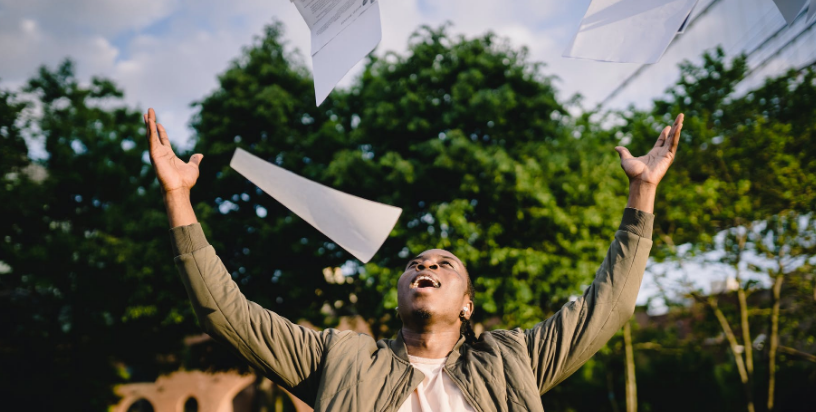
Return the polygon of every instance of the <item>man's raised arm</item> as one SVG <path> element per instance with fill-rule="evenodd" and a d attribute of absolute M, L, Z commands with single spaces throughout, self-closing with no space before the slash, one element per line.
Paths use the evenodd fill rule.
<path fill-rule="evenodd" d="M 629 319 L 634 311 L 636 300 L 652 243 L 653 212 L 657 186 L 673 161 L 676 153 L 684 116 L 680 113 L 672 127 L 666 127 L 660 135 L 652 150 L 644 156 L 634 158 L 625 147 L 615 147 L 621 158 L 621 165 L 630 181 L 628 202 L 618 231 L 592 283 L 580 298 L 563 306 L 556 314 L 524 332 L 524 336 L 539 389 L 541 395 L 572 374 L 608 341 Z"/>
<path fill-rule="evenodd" d="M 174 154 L 164 127 L 156 124 L 154 110 L 150 109 L 144 116 L 150 148 L 150 156 L 162 190 L 169 220 L 176 265 L 200 324 L 209 335 L 231 347 L 253 366 L 310 405 L 314 405 L 319 379 L 319 367 L 326 344 L 331 338 L 332 332 L 325 331 L 321 333 L 298 326 L 246 299 L 206 239 L 190 202 L 190 191 L 197 181 L 202 154 L 195 154 L 185 163 Z"/>

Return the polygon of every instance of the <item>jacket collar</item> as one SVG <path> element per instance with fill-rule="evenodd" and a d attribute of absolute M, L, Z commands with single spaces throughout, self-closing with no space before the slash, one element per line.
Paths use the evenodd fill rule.
<path fill-rule="evenodd" d="M 408 357 L 407 345 L 406 347 L 401 327 L 395 339 L 389 342 L 389 346 L 396 357 L 407 363 L 411 363 Z M 454 365 L 461 355 L 461 352 L 465 349 L 463 346 L 465 342 L 465 336 L 461 334 L 459 339 L 448 356 L 446 363 L 446 366 Z"/>

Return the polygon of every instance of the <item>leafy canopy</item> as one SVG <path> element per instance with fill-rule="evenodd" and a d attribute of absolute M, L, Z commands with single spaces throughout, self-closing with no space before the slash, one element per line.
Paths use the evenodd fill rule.
<path fill-rule="evenodd" d="M 193 190 L 199 213 L 223 259 L 250 298 L 286 316 L 321 323 L 337 315 L 359 314 L 375 327 L 375 334 L 390 336 L 400 324 L 392 315 L 396 302 L 395 284 L 408 257 L 430 248 L 448 248 L 465 262 L 477 285 L 476 319 L 500 327 L 532 326 L 590 282 L 604 254 L 625 205 L 625 180 L 611 145 L 601 147 L 591 136 L 573 136 L 571 116 L 557 99 L 551 77 L 544 75 L 540 64 L 529 62 L 525 48 L 517 51 L 491 33 L 473 40 L 449 35 L 446 28 L 421 28 L 411 39 L 408 54 L 369 58 L 362 75 L 348 92 L 337 91 L 319 109 L 313 105 L 311 80 L 296 58 L 283 52 L 279 26 L 273 26 L 220 77 L 221 87 L 198 103 L 196 152 L 205 153 L 200 186 Z M 363 267 L 327 239 L 227 167 L 235 147 L 240 147 L 303 176 L 356 195 L 404 208 L 403 216 L 374 260 Z M 340 283 L 321 275 L 325 268 L 343 267 L 349 276 Z"/>

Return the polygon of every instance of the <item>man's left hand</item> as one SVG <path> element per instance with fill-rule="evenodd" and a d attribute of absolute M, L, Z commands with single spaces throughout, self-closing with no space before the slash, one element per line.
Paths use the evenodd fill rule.
<path fill-rule="evenodd" d="M 664 176 L 675 157 L 683 124 L 684 115 L 681 113 L 676 118 L 672 127 L 666 126 L 661 133 L 654 146 L 645 156 L 635 157 L 625 147 L 619 146 L 614 149 L 619 153 L 621 160 L 621 165 L 628 177 L 631 183 L 656 187 Z"/>

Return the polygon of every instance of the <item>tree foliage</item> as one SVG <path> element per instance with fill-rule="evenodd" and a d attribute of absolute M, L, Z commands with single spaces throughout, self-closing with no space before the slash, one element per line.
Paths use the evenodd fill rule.
<path fill-rule="evenodd" d="M 120 105 L 122 94 L 109 80 L 95 78 L 85 87 L 76 79 L 70 60 L 53 70 L 44 67 L 24 88 L 42 112 L 33 119 L 37 127 L 28 129 L 32 140 L 41 142 L 48 157 L 22 165 L 16 160 L 3 163 L 2 219 L 3 239 L 0 250 L 7 271 L 0 276 L 2 323 L 2 384 L 8 404 L 27 405 L 33 409 L 58 409 L 63 405 L 81 405 L 100 410 L 115 400 L 109 385 L 143 373 L 150 378 L 160 370 L 175 370 L 180 363 L 156 361 L 158 356 L 180 352 L 182 337 L 195 331 L 175 270 L 169 263 L 166 224 L 152 170 L 144 155 L 145 146 L 139 112 Z M 22 121 L 20 107 L 5 92 L 2 119 L 4 158 L 19 159 L 24 153 L 16 126 Z"/>
<path fill-rule="evenodd" d="M 726 247 L 725 262 L 739 264 L 738 228 L 753 225 L 753 252 L 769 255 L 788 249 L 807 262 L 813 245 L 794 233 L 810 231 L 816 163 L 812 145 L 816 91 L 813 71 L 786 74 L 746 94 L 736 93 L 747 68 L 741 58 L 728 63 L 720 52 L 705 56 L 701 65 L 687 63 L 680 67 L 680 79 L 651 110 L 622 112 L 622 126 L 608 129 L 591 114 L 573 117 L 568 103 L 561 101 L 546 68 L 492 33 L 473 38 L 450 35 L 448 27 L 421 27 L 409 40 L 408 52 L 368 57 L 364 70 L 348 90 L 336 90 L 322 106 L 314 107 L 313 83 L 299 53 L 287 53 L 280 24 L 273 24 L 219 76 L 219 88 L 196 102 L 194 151 L 204 154 L 199 181 L 192 194 L 197 216 L 225 264 L 248 298 L 295 321 L 306 320 L 321 327 L 335 325 L 341 316 L 362 315 L 378 337 L 392 337 L 401 323 L 394 315 L 396 282 L 408 258 L 428 248 L 446 248 L 464 260 L 477 288 L 475 321 L 487 328 L 528 327 L 548 316 L 590 282 L 608 247 L 625 205 L 626 181 L 612 147 L 624 141 L 635 155 L 646 152 L 663 126 L 680 110 L 687 115 L 678 159 L 661 187 L 656 212 L 657 257 L 671 257 L 671 245 L 689 244 L 696 253 Z M 69 60 L 56 68 L 42 68 L 19 93 L 0 89 L 0 164 L 2 168 L 0 268 L 0 328 L 1 367 L 7 402 L 28 404 L 33 409 L 103 409 L 112 401 L 111 384 L 154 379 L 160 372 L 186 368 L 230 368 L 242 365 L 216 345 L 184 346 L 183 337 L 200 333 L 171 260 L 166 220 L 154 174 L 148 161 L 140 111 L 122 104 L 123 92 L 106 78 L 80 83 Z M 735 410 L 742 401 L 733 362 L 722 343 L 704 344 L 720 331 L 710 312 L 681 308 L 670 322 L 634 330 L 640 401 L 644 410 L 702 409 L 695 399 L 677 401 L 675 394 L 688 391 L 718 399 L 709 402 L 710 410 Z M 237 146 L 307 178 L 362 197 L 404 208 L 401 218 L 378 254 L 365 266 L 228 167 Z M 617 337 L 581 370 L 543 398 L 547 408 L 581 410 L 618 407 L 623 398 L 621 345 Z M 813 269 L 807 263 L 786 275 L 780 337 L 790 346 L 812 352 L 812 311 Z M 780 368 L 780 398 L 795 399 L 797 382 L 808 382 L 808 368 L 787 357 Z M 731 323 L 740 323 L 734 299 L 723 298 L 720 306 Z M 759 313 L 750 318 L 754 335 L 764 330 L 769 316 Z M 43 158 L 28 159 L 26 143 L 42 145 Z M 760 291 L 745 283 L 751 302 L 763 302 Z M 691 329 L 676 326 L 691 319 Z"/>
<path fill-rule="evenodd" d="M 701 291 L 688 291 L 710 305 L 711 315 L 707 320 L 719 323 L 733 357 L 732 379 L 743 381 L 747 402 L 771 408 L 769 388 L 775 388 L 774 378 L 777 371 L 776 344 L 787 345 L 809 353 L 814 350 L 812 339 L 803 338 L 801 327 L 806 327 L 805 335 L 816 332 L 808 319 L 812 319 L 812 301 L 805 310 L 799 300 L 804 296 L 813 296 L 814 227 L 812 217 L 815 204 L 816 165 L 813 148 L 808 144 L 814 137 L 816 103 L 816 71 L 792 71 L 767 81 L 755 90 L 740 91 L 739 85 L 749 71 L 742 56 L 728 62 L 720 49 L 704 55 L 701 66 L 686 62 L 680 66 L 680 79 L 667 92 L 667 98 L 655 101 L 653 110 L 623 113 L 625 124 L 619 130 L 637 146 L 648 145 L 648 135 L 675 112 L 685 111 L 684 141 L 672 171 L 665 182 L 682 190 L 663 191 L 656 206 L 658 247 L 656 255 L 675 259 L 681 267 L 689 261 L 695 261 L 708 271 L 722 271 L 723 264 L 727 269 L 721 278 L 734 277 L 737 284 L 734 299 L 714 293 L 704 298 Z M 781 388 L 789 399 L 804 395 L 802 384 Z M 799 360 L 787 358 L 784 367 L 797 374 Z M 769 289 L 761 285 L 774 285 L 767 299 L 750 298 Z M 785 289 L 795 300 L 781 295 L 782 282 L 791 282 Z M 676 247 L 683 244 L 691 247 L 687 253 Z M 767 339 L 766 344 L 755 344 L 755 339 Z M 753 346 L 763 351 L 755 356 Z"/>
<path fill-rule="evenodd" d="M 279 26 L 274 26 L 220 77 L 221 87 L 198 103 L 200 111 L 194 125 L 199 137 L 195 150 L 206 155 L 199 192 L 210 196 L 197 205 L 220 253 L 250 297 L 283 314 L 322 323 L 326 314 L 360 314 L 368 320 L 380 336 L 392 336 L 399 323 L 392 314 L 396 303 L 395 285 L 407 258 L 432 247 L 447 248 L 464 260 L 478 287 L 476 321 L 490 320 L 499 327 L 529 326 L 541 320 L 591 280 L 617 224 L 624 204 L 625 178 L 610 147 L 599 150 L 591 136 L 572 137 L 568 112 L 557 100 L 551 77 L 544 75 L 539 64 L 529 63 L 526 50 L 515 50 L 492 34 L 473 39 L 449 36 L 446 28 L 421 28 L 411 39 L 408 54 L 370 58 L 359 81 L 347 92 L 336 92 L 322 107 L 314 108 L 310 80 L 295 57 L 286 55 L 279 39 Z M 226 166 L 235 147 L 241 147 L 299 174 L 349 193 L 404 208 L 402 217 L 381 251 L 364 268 L 354 263 L 350 256 Z M 346 267 L 347 282 L 330 284 L 321 274 L 325 268 Z"/>

